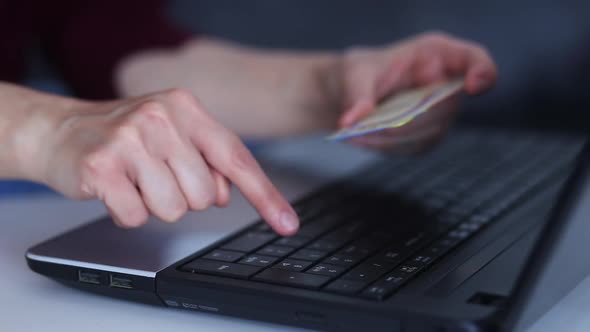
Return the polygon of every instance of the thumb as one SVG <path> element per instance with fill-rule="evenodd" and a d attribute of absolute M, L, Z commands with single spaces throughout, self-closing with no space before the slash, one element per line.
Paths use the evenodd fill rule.
<path fill-rule="evenodd" d="M 377 102 L 377 87 L 378 73 L 375 67 L 367 63 L 354 65 L 348 68 L 344 68 L 345 72 L 343 76 L 343 95 L 345 108 L 339 122 L 340 127 L 349 127 L 371 112 L 374 108 Z"/>
<path fill-rule="evenodd" d="M 388 59 L 391 55 L 385 54 L 385 61 L 381 61 L 365 62 L 351 66 L 344 76 L 344 89 L 345 105 L 347 106 L 340 121 L 340 127 L 348 127 L 361 119 L 373 111 L 379 100 L 396 90 L 410 85 L 411 80 L 408 76 L 413 63 L 411 54 L 404 52 L 396 55 L 393 59 Z"/>

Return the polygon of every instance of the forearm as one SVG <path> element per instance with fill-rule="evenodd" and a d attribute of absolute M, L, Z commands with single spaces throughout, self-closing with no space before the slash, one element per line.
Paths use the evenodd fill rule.
<path fill-rule="evenodd" d="M 190 89 L 204 105 L 207 110 L 226 126 L 244 136 L 255 137 L 269 137 L 303 133 L 315 130 L 334 128 L 338 114 L 339 102 L 337 80 L 327 79 L 338 62 L 337 56 L 331 53 L 313 52 L 306 53 L 300 52 L 270 51 L 260 50 L 212 40 L 198 39 L 188 43 L 181 48 L 174 50 L 145 52 L 129 58 L 122 62 L 117 72 L 116 81 L 120 93 L 125 96 L 136 95 L 172 87 L 180 87 Z"/>
<path fill-rule="evenodd" d="M 38 163 L 40 155 L 46 153 L 38 146 L 53 129 L 58 118 L 64 114 L 75 102 L 71 99 L 45 94 L 11 84 L 0 82 L 0 178 L 17 178 L 38 181 L 40 176 L 37 170 L 41 167 Z"/>

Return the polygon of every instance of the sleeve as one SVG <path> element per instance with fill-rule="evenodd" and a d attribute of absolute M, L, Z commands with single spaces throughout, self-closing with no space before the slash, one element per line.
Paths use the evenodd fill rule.
<path fill-rule="evenodd" d="M 39 0 L 36 13 L 41 45 L 48 55 L 50 61 L 56 65 L 60 73 L 78 96 L 90 99 L 107 99 L 116 97 L 114 86 L 114 71 L 119 61 L 126 56 L 145 49 L 173 47 L 182 44 L 194 35 L 177 27 L 166 19 L 165 0 L 132 0 L 128 1 L 106 0 L 57 0 L 51 1 Z"/>

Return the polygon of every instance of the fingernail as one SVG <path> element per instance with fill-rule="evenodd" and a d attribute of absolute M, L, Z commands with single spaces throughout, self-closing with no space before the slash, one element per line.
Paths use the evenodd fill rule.
<path fill-rule="evenodd" d="M 290 212 L 285 211 L 283 212 L 282 212 L 280 217 L 279 222 L 283 229 L 289 233 L 292 233 L 296 231 L 299 227 L 299 223 L 298 219 L 294 214 Z"/>

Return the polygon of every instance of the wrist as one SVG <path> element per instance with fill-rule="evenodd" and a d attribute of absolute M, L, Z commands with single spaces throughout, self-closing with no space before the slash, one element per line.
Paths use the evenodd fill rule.
<path fill-rule="evenodd" d="M 341 113 L 343 107 L 342 88 L 342 56 L 338 53 L 334 53 L 332 54 L 325 54 L 322 58 L 318 59 L 317 66 L 315 72 L 315 76 L 318 81 L 318 85 L 320 93 L 325 101 L 319 113 L 324 113 L 325 122 L 324 129 L 334 130 L 337 126 L 337 121 Z"/>
<path fill-rule="evenodd" d="M 4 131 L 5 136 L 3 140 L 7 143 L 2 158 L 8 162 L 4 165 L 12 165 L 3 171 L 5 177 L 23 179 L 44 183 L 48 159 L 53 151 L 52 147 L 53 137 L 72 110 L 83 103 L 74 99 L 49 95 L 26 89 L 18 88 L 17 94 L 21 94 L 25 102 L 17 102 L 13 116 L 7 120 L 11 127 Z"/>

